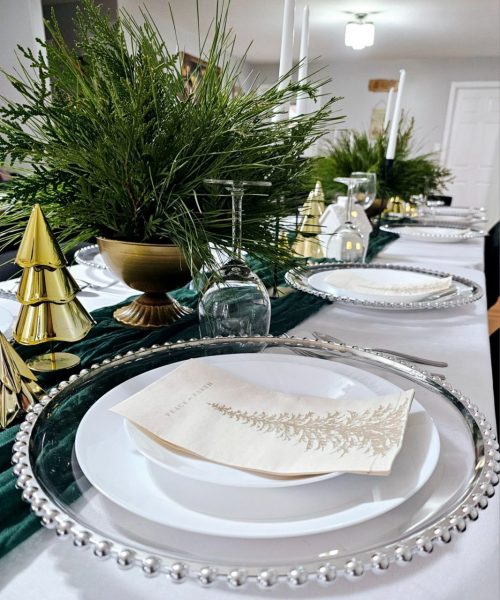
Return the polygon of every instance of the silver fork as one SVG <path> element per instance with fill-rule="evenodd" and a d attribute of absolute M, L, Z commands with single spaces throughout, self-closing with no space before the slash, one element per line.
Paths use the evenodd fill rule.
<path fill-rule="evenodd" d="M 447 362 L 433 360 L 388 349 L 380 348 L 363 348 L 366 350 L 371 350 L 393 355 L 415 363 L 442 368 L 449 367 Z M 316 339 L 323 341 L 332 342 L 345 345 L 344 341 L 327 334 L 322 334 L 314 330 L 313 334 Z"/>
<path fill-rule="evenodd" d="M 307 350 L 302 348 L 287 346 L 290 350 L 296 354 L 307 357 L 311 357 L 323 359 L 328 360 L 332 358 L 332 357 L 321 353 L 321 350 Z M 444 380 L 447 378 L 444 374 L 436 372 L 430 372 L 431 376 L 437 377 L 442 380 Z M 286 334 L 282 334 L 282 337 L 288 338 L 292 337 L 285 333 Z"/>
<path fill-rule="evenodd" d="M 80 285 L 80 291 L 82 291 L 88 288 L 89 289 L 97 291 L 103 290 L 108 288 L 112 286 L 118 282 L 120 280 L 116 279 L 114 280 L 109 283 L 104 285 L 100 285 L 89 282 L 78 277 L 77 282 L 77 283 L 81 283 L 84 285 Z"/>

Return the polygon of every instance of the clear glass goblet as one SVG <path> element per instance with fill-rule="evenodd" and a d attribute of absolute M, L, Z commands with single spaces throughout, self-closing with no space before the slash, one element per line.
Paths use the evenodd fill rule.
<path fill-rule="evenodd" d="M 342 183 L 348 186 L 348 195 L 345 214 L 345 222 L 339 227 L 335 231 L 331 236 L 327 246 L 326 256 L 333 259 L 343 262 L 363 262 L 364 254 L 364 247 L 363 236 L 357 227 L 352 223 L 351 218 L 354 190 L 358 184 L 366 180 L 363 178 L 336 178 L 335 181 Z"/>
<path fill-rule="evenodd" d="M 377 191 L 377 178 L 376 173 L 368 172 L 353 172 L 349 177 L 358 179 L 358 181 L 354 195 L 354 201 L 360 204 L 365 210 L 371 206 L 375 200 Z"/>
<path fill-rule="evenodd" d="M 200 332 L 203 337 L 254 335 L 268 335 L 270 326 L 271 306 L 268 292 L 262 281 L 249 267 L 242 258 L 242 204 L 245 187 L 251 186 L 266 187 L 270 186 L 271 182 L 255 182 L 211 179 L 204 182 L 211 184 L 224 185 L 231 194 L 232 200 L 232 256 L 212 277 L 212 282 L 201 298 L 198 309 L 200 325 Z"/>

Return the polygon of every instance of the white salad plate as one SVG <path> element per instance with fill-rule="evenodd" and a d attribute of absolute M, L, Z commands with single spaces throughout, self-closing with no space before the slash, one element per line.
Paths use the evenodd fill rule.
<path fill-rule="evenodd" d="M 308 484 L 338 476 L 340 473 L 331 473 L 313 476 L 295 477 L 273 477 L 255 473 L 212 462 L 177 452 L 157 443 L 150 437 L 125 419 L 124 426 L 132 442 L 146 458 L 167 471 L 193 480 L 223 486 L 266 489 L 277 488 L 288 488 Z"/>
<path fill-rule="evenodd" d="M 427 213 L 427 214 L 420 215 L 412 219 L 416 223 L 429 224 L 434 225 L 447 224 L 459 226 L 472 226 L 485 221 L 484 215 L 478 216 L 471 214 L 466 215 L 448 214 L 432 214 Z"/>
<path fill-rule="evenodd" d="M 424 215 L 439 215 L 448 216 L 469 217 L 467 216 L 476 217 L 481 220 L 486 217 L 486 211 L 483 209 L 475 207 L 465 207 L 445 206 L 425 207 L 421 210 Z"/>
<path fill-rule="evenodd" d="M 413 402 L 401 451 L 395 459 L 391 475 L 383 477 L 343 474 L 337 477 L 303 478 L 290 481 L 275 480 L 173 453 L 174 457 L 150 460 L 137 437 L 128 435 L 123 418 L 109 409 L 175 368 L 179 362 L 146 372 L 115 387 L 100 398 L 85 415 L 78 428 L 75 443 L 75 454 L 84 475 L 97 490 L 117 505 L 150 521 L 186 531 L 217 536 L 241 538 L 275 538 L 301 536 L 329 531 L 362 522 L 387 512 L 403 503 L 424 485 L 435 469 L 440 453 L 439 435 L 430 416 L 417 401 Z M 205 360 L 240 377 L 271 389 L 290 393 L 351 399 L 392 394 L 400 390 L 395 385 L 371 373 L 348 365 L 294 355 L 261 353 L 214 356 L 198 359 Z M 262 504 L 264 513 L 276 516 L 259 519 L 254 504 Z M 295 516 L 285 514 L 288 502 L 295 507 Z M 210 472 L 219 483 L 207 481 Z M 238 506 L 231 511 L 231 505 L 239 497 Z"/>
<path fill-rule="evenodd" d="M 402 225 L 400 226 L 381 226 L 382 230 L 398 234 L 402 238 L 418 241 L 444 243 L 456 243 L 484 237 L 484 232 L 467 228 L 431 226 Z"/>
<path fill-rule="evenodd" d="M 440 285 L 439 278 L 423 273 L 385 269 L 372 270 L 368 269 L 346 269 L 327 271 L 321 271 L 308 277 L 309 285 L 319 291 L 342 296 L 348 296 L 353 299 L 363 301 L 416 302 L 432 295 L 446 290 L 451 284 L 451 277 L 448 285 Z"/>

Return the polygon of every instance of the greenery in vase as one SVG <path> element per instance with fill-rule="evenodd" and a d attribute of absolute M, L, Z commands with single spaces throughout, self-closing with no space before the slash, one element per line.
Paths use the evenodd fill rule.
<path fill-rule="evenodd" d="M 372 140 L 367 132 L 345 131 L 336 142 L 330 144 L 327 153 L 314 161 L 313 178 L 320 180 L 327 195 L 331 196 L 335 193 L 345 193 L 345 186 L 334 181 L 335 177 L 348 177 L 354 171 L 377 173 L 377 196 L 383 199 L 398 196 L 404 199 L 409 199 L 411 195 L 426 194 L 433 192 L 440 193 L 452 177 L 449 170 L 439 165 L 432 154 L 413 155 L 414 118 L 406 121 L 403 117 L 399 124 L 395 158 L 390 179 L 387 182 L 384 170 L 388 136 L 387 130 L 379 134 Z"/>
<path fill-rule="evenodd" d="M 329 124 L 343 117 L 332 116 L 333 97 L 312 113 L 286 121 L 273 121 L 272 116 L 301 92 L 316 100 L 323 80 L 305 84 L 278 82 L 263 93 L 257 93 L 255 84 L 248 92 L 236 95 L 233 90 L 239 82 L 243 62 L 232 59 L 234 37 L 227 25 L 228 4 L 223 2 L 199 51 L 205 63 L 195 74 L 196 85 L 189 88 L 182 67 L 182 54 L 171 52 L 146 11 L 140 23 L 123 11 L 114 23 L 90 0 L 84 0 L 76 21 L 77 43 L 73 50 L 66 45 L 54 19 L 47 24 L 53 38 L 38 54 L 20 47 L 24 62 L 20 75 L 9 75 L 10 81 L 23 98 L 20 102 L 6 100 L 0 111 L 0 163 L 11 167 L 23 165 L 7 189 L 7 204 L 2 215 L 1 247 L 18 242 L 34 202 L 40 203 L 53 229 L 66 247 L 96 236 L 139 242 L 166 242 L 178 244 L 194 265 L 212 261 L 208 243 L 231 245 L 231 216 L 229 195 L 204 184 L 205 178 L 272 181 L 268 196 L 245 194 L 243 248 L 269 261 L 290 259 L 290 250 L 273 246 L 276 217 L 288 215 L 301 205 L 310 162 L 301 158 L 307 148 L 323 135 Z"/>

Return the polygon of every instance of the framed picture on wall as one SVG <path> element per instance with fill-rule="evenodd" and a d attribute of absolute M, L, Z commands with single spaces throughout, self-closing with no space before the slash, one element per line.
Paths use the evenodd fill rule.
<path fill-rule="evenodd" d="M 181 53 L 182 69 L 182 74 L 186 81 L 186 90 L 189 95 L 194 92 L 199 82 L 205 75 L 207 65 L 206 61 L 187 53 L 183 52 Z M 243 89 L 237 84 L 235 84 L 232 91 L 233 96 L 237 96 L 241 94 Z M 218 70 L 219 74 L 221 74 L 220 68 Z"/>
<path fill-rule="evenodd" d="M 370 122 L 370 127 L 369 134 L 371 138 L 375 138 L 383 132 L 384 128 L 384 122 L 386 109 L 385 105 L 381 105 L 379 103 L 374 107 L 372 108 Z"/>
<path fill-rule="evenodd" d="M 190 54 L 184 52 L 181 53 L 182 61 L 182 74 L 186 81 L 186 91 L 190 93 L 194 92 L 200 79 L 205 75 L 207 63 L 201 59 Z"/>

